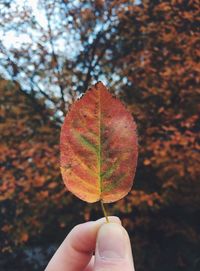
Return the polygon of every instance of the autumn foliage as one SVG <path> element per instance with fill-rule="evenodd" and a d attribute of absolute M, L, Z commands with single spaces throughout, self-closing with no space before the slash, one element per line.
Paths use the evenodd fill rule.
<path fill-rule="evenodd" d="M 26 7 L 20 14 L 20 9 L 13 9 L 12 15 L 7 4 L 1 8 L 5 34 L 12 27 L 22 33 L 31 30 L 39 34 L 32 37 L 31 43 L 25 43 L 20 47 L 7 47 L 0 42 L 0 56 L 2 77 L 0 81 L 1 120 L 0 147 L 1 174 L 0 187 L 0 210 L 1 214 L 0 225 L 1 230 L 0 239 L 1 250 L 4 254 L 28 246 L 58 243 L 65 237 L 67 231 L 74 225 L 85 220 L 98 218 L 102 215 L 99 204 L 86 205 L 65 190 L 60 174 L 59 163 L 59 134 L 63 118 L 73 101 L 93 83 L 101 79 L 125 104 L 134 117 L 138 126 L 139 156 L 138 165 L 133 188 L 126 198 L 110 205 L 109 213 L 118 215 L 129 232 L 133 243 L 134 258 L 137 271 L 150 270 L 164 270 L 197 271 L 200 267 L 199 253 L 200 249 L 200 211 L 199 106 L 200 59 L 199 48 L 199 0 L 187 1 L 182 0 L 172 1 L 126 1 L 82 1 L 76 6 L 74 1 L 41 1 L 41 7 L 46 10 L 46 15 L 49 22 L 46 29 L 33 20 L 31 11 Z M 57 39 L 61 37 L 68 45 L 68 37 L 64 36 L 65 31 L 70 34 L 75 45 L 73 51 L 68 49 L 62 51 Z M 18 18 L 21 23 L 16 22 L 13 18 Z"/>
<path fill-rule="evenodd" d="M 43 228 L 42 218 L 46 213 L 46 208 L 49 204 L 49 199 L 53 196 L 52 203 L 56 204 L 58 196 L 62 194 L 62 189 L 58 188 L 59 171 L 58 156 L 58 147 L 57 143 L 58 139 L 58 133 L 54 132 L 53 137 L 51 133 L 55 128 L 51 122 L 44 122 L 38 114 L 36 109 L 28 99 L 20 93 L 18 85 L 8 81 L 1 79 L 0 85 L 1 97 L 1 143 L 0 148 L 2 180 L 0 184 L 1 216 L 1 249 L 4 251 L 9 250 L 13 247 L 28 241 L 30 235 L 38 234 Z"/>

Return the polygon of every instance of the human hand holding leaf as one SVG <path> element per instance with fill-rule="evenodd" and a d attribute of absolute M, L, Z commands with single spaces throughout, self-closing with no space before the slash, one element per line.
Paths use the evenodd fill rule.
<path fill-rule="evenodd" d="M 112 96 L 101 82 L 99 82 L 88 90 L 82 98 L 74 103 L 66 117 L 61 130 L 60 144 L 61 158 L 61 171 L 64 182 L 68 190 L 84 201 L 91 202 L 101 201 L 103 208 L 103 203 L 107 203 L 116 201 L 124 197 L 131 189 L 136 168 L 138 152 L 137 147 L 136 125 L 131 115 L 120 101 Z"/>

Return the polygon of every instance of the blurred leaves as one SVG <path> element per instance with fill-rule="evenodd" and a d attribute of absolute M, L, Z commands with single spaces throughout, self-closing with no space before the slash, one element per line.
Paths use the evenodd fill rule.
<path fill-rule="evenodd" d="M 42 23 L 28 5 L 16 6 L 14 1 L 5 5 L 0 3 L 2 20 L 1 30 L 4 36 L 11 30 L 18 33 L 20 38 L 23 33 L 27 35 L 23 42 L 7 46 L 3 40 L 0 44 L 0 71 L 3 77 L 10 80 L 0 79 L 1 104 L 0 143 L 1 170 L 0 191 L 1 233 L 0 238 L 3 251 L 9 251 L 24 243 L 39 242 L 60 242 L 71 227 L 80 221 L 99 218 L 100 210 L 99 205 L 89 206 L 85 205 L 65 192 L 59 173 L 59 157 L 58 148 L 60 124 L 71 103 L 95 81 L 101 80 L 124 101 L 138 123 L 139 145 L 139 161 L 133 190 L 127 197 L 110 207 L 110 213 L 119 215 L 130 234 L 134 245 L 134 256 L 137 270 L 156 270 L 199 270 L 200 213 L 199 154 L 200 148 L 199 127 L 199 84 L 200 80 L 199 71 L 199 1 L 107 1 L 45 1 L 41 0 L 37 2 L 44 19 Z M 54 236 L 55 228 L 58 235 Z"/>

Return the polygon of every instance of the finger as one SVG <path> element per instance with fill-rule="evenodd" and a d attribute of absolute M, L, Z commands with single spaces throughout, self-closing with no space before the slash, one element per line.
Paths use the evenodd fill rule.
<path fill-rule="evenodd" d="M 102 225 L 98 231 L 96 249 L 95 250 L 95 258 L 94 271 L 105 271 L 110 270 L 115 271 L 119 271 L 123 270 L 128 271 L 134 271 L 134 267 L 133 263 L 131 247 L 129 237 L 126 231 L 120 224 L 112 223 L 108 223 Z"/>
<path fill-rule="evenodd" d="M 85 271 L 93 271 L 94 265 L 94 257 L 93 255 L 89 263 L 84 270 Z"/>
<path fill-rule="evenodd" d="M 89 263 L 84 270 L 85 271 L 93 271 L 94 269 L 93 270 L 94 266 L 94 262 L 95 258 L 93 255 Z M 117 217 L 112 216 L 114 217 L 109 217 L 109 221 L 117 223 L 121 225 L 121 222 L 119 218 Z M 107 222 L 106 221 L 105 217 L 98 220 L 99 223 L 103 222 Z"/>
<path fill-rule="evenodd" d="M 89 222 L 79 225 L 72 229 L 72 230 L 68 235 L 59 248 L 56 252 L 46 268 L 45 271 L 56 271 L 54 270 L 63 271 L 76 271 L 83 270 L 88 264 L 92 256 L 92 254 L 95 248 L 97 233 L 101 225 L 105 223 L 105 217 L 94 222 Z M 120 223 L 119 218 L 115 217 L 109 217 L 110 221 L 116 223 Z"/>

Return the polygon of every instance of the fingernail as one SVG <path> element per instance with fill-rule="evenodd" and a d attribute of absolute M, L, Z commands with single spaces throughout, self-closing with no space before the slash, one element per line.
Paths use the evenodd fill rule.
<path fill-rule="evenodd" d="M 97 247 L 98 253 L 101 258 L 110 258 L 108 259 L 115 258 L 124 258 L 126 254 L 126 243 L 125 232 L 122 226 L 118 224 L 114 223 L 108 223 L 103 225 L 102 225 L 98 233 L 97 242 Z"/>

